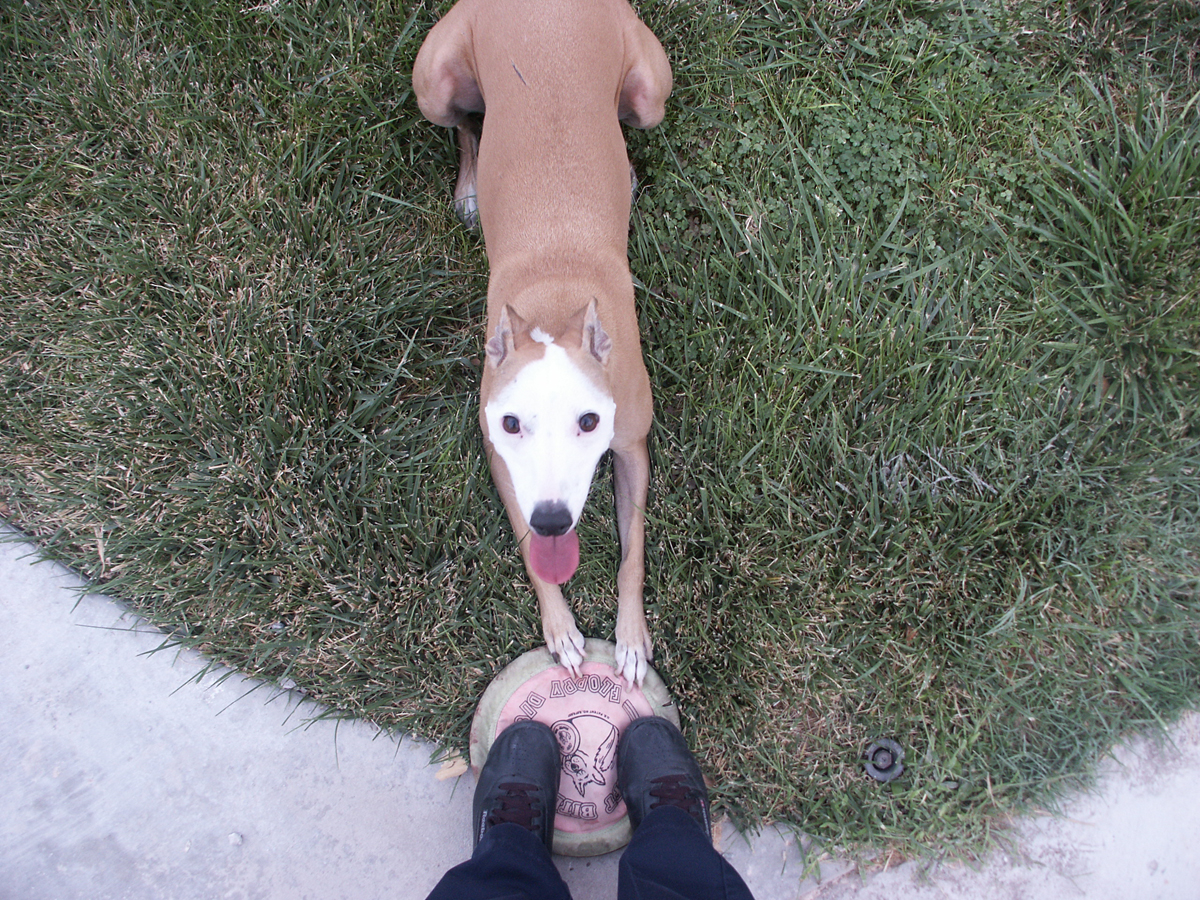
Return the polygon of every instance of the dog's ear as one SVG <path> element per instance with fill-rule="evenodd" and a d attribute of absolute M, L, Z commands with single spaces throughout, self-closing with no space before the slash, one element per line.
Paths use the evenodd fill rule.
<path fill-rule="evenodd" d="M 600 322 L 596 309 L 596 302 L 594 297 L 583 312 L 581 340 L 581 349 L 587 350 L 604 366 L 607 362 L 613 346 L 611 339 Z"/>
<path fill-rule="evenodd" d="M 511 352 L 515 350 L 518 344 L 518 339 L 527 332 L 528 326 L 520 316 L 506 304 L 500 315 L 494 335 L 488 340 L 485 348 L 487 357 L 494 367 L 499 367 Z"/>

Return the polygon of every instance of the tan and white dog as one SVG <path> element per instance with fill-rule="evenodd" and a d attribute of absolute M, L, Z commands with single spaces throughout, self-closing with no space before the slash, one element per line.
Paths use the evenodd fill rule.
<path fill-rule="evenodd" d="M 546 643 L 558 661 L 579 675 L 585 644 L 559 587 L 578 566 L 579 543 L 575 531 L 600 456 L 611 448 L 621 559 L 618 575 L 617 665 L 625 680 L 641 684 L 653 652 L 643 610 L 644 512 L 649 478 L 646 439 L 653 418 L 650 385 L 641 350 L 627 250 L 632 178 L 620 123 L 648 129 L 662 120 L 672 72 L 660 43 L 624 0 L 460 0 L 429 33 L 414 64 L 413 85 L 422 113 L 435 124 L 457 128 L 462 162 L 454 201 L 464 221 L 481 223 L 489 262 L 486 362 L 482 380 L 480 420 L 493 473 L 539 601 Z M 472 113 L 486 113 L 480 133 Z"/>

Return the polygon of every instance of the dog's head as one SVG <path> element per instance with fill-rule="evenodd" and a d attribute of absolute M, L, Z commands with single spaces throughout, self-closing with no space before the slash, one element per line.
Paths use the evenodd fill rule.
<path fill-rule="evenodd" d="M 495 333 L 487 343 L 487 365 L 494 368 L 493 389 L 483 415 L 488 440 L 507 466 L 518 505 L 531 528 L 531 563 L 538 577 L 557 584 L 566 581 L 578 565 L 578 541 L 574 530 L 583 509 L 597 463 L 614 436 L 615 405 L 608 383 L 606 366 L 613 343 L 599 322 L 594 301 L 579 311 L 562 334 L 553 337 L 528 324 L 508 306 L 502 311 Z"/>

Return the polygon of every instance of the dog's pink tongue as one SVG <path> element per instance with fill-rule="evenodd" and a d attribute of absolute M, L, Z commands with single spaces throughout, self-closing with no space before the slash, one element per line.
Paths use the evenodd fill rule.
<path fill-rule="evenodd" d="M 579 561 L 579 540 L 575 528 L 558 537 L 545 537 L 531 531 L 530 561 L 535 574 L 544 581 L 556 584 L 561 584 L 567 581 L 577 568 Z"/>

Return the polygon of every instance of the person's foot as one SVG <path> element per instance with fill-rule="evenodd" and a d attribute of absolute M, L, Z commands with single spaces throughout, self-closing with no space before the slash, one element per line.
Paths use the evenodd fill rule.
<path fill-rule="evenodd" d="M 644 717 L 630 723 L 621 737 L 618 749 L 618 787 L 625 801 L 632 826 L 636 829 L 649 812 L 662 806 L 675 806 L 687 812 L 707 834 L 712 834 L 708 795 L 700 769 L 679 730 L 667 720 L 660 717 Z"/>
<path fill-rule="evenodd" d="M 553 830 L 561 765 L 558 743 L 549 727 L 540 722 L 522 721 L 509 726 L 496 739 L 481 770 L 474 797 L 474 824 L 473 847 L 477 845 L 487 829 L 502 823 L 518 824 L 540 836 L 548 851 L 552 848 Z"/>

